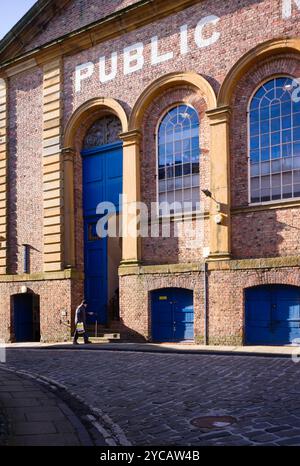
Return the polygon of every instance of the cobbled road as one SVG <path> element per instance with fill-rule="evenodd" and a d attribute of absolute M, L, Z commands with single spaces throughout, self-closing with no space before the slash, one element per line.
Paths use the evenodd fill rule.
<path fill-rule="evenodd" d="M 235 445 L 300 445 L 300 365 L 288 358 L 184 354 L 160 354 L 87 350 L 81 351 L 50 349 L 13 349 L 8 349 L 7 364 L 11 367 L 48 377 L 64 385 L 72 392 L 79 395 L 92 406 L 100 409 L 125 432 L 128 440 L 134 445 L 170 446 Z M 209 415 L 219 416 L 228 415 L 236 418 L 236 423 L 230 426 L 210 429 L 196 428 L 190 422 L 196 418 Z"/>

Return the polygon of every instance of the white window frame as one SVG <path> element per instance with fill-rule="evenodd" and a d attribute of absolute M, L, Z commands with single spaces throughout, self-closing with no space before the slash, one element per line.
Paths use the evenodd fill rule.
<path fill-rule="evenodd" d="M 199 124 L 199 206 L 201 203 L 201 188 L 200 177 L 201 173 L 200 169 L 201 153 L 201 139 L 200 135 L 201 127 L 201 120 L 199 114 L 195 108 L 191 104 L 181 101 L 176 101 L 171 104 L 165 108 L 156 125 L 155 134 L 155 145 L 156 161 L 155 159 L 156 167 L 156 205 L 157 203 L 156 213 L 157 219 L 166 219 L 170 218 L 179 219 L 187 217 L 199 216 L 199 215 L 203 214 L 202 210 L 183 211 L 179 213 L 161 214 L 159 208 L 160 203 L 159 196 L 159 154 L 158 141 L 159 129 L 163 119 L 164 119 L 170 110 L 179 106 L 183 105 L 191 108 L 198 114 Z"/>
<path fill-rule="evenodd" d="M 255 90 L 252 93 L 247 105 L 247 142 L 248 174 L 248 206 L 257 206 L 272 205 L 283 204 L 300 201 L 300 197 L 294 197 L 283 199 L 271 200 L 269 201 L 251 202 L 251 160 L 250 153 L 251 149 L 250 144 L 250 108 L 253 98 L 258 90 L 266 83 L 273 79 L 280 78 L 289 78 L 293 80 L 297 78 L 288 73 L 280 73 L 271 75 L 263 80 L 260 84 L 256 86 Z"/>

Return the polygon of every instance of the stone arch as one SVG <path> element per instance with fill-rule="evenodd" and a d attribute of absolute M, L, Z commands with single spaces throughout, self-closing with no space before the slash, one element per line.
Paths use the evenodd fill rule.
<path fill-rule="evenodd" d="M 68 148 L 74 148 L 74 139 L 77 131 L 81 124 L 87 120 L 91 120 L 91 124 L 93 122 L 90 118 L 94 115 L 98 117 L 102 114 L 107 113 L 111 113 L 117 116 L 121 123 L 123 132 L 128 132 L 128 121 L 126 113 L 122 106 L 114 99 L 110 98 L 100 97 L 102 98 L 95 98 L 88 101 L 81 105 L 73 114 L 70 118 L 67 124 L 64 135 L 63 143 L 63 147 Z"/>
<path fill-rule="evenodd" d="M 136 102 L 132 110 L 129 122 L 129 131 L 140 129 L 144 114 L 150 103 L 165 90 L 174 87 L 188 85 L 201 90 L 207 98 L 209 110 L 216 107 L 216 96 L 214 90 L 206 79 L 194 72 L 185 72 L 179 73 L 175 72 L 175 73 L 166 74 L 152 82 L 142 93 Z"/>
<path fill-rule="evenodd" d="M 271 56 L 273 57 L 279 54 L 295 52 L 300 52 L 300 38 L 293 38 L 291 39 L 278 39 L 265 42 L 252 49 L 239 59 L 226 76 L 218 95 L 217 102 L 217 106 L 220 107 L 229 106 L 236 86 L 243 76 L 255 65 L 259 62 Z"/>
<path fill-rule="evenodd" d="M 80 128 L 85 130 L 101 116 L 107 114 L 112 114 L 118 117 L 121 123 L 123 132 L 128 132 L 128 121 L 126 113 L 122 106 L 116 100 L 109 98 L 102 97 L 89 100 L 80 106 L 73 114 L 70 118 L 66 126 L 63 139 L 63 152 L 64 194 L 65 217 L 64 220 L 64 237 L 65 267 L 72 268 L 76 266 L 76 255 L 75 220 L 75 194 L 74 171 L 74 163 L 76 163 L 76 155 L 81 149 L 77 143 L 77 133 L 81 133 Z"/>
<path fill-rule="evenodd" d="M 285 268 L 281 268 L 274 270 L 270 269 L 266 269 L 260 274 L 256 272 L 249 273 L 243 285 L 243 290 L 245 290 L 262 286 L 275 285 L 279 285 L 299 287 L 299 279 L 297 275 L 295 275 L 291 267 L 287 269 Z"/>

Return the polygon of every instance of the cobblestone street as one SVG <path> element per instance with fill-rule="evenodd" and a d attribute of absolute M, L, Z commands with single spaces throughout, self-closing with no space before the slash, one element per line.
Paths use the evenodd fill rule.
<path fill-rule="evenodd" d="M 18 349 L 8 349 L 7 364 L 11 367 L 51 378 L 56 382 L 64 385 L 72 392 L 82 397 L 91 406 L 102 410 L 114 424 L 120 427 L 133 445 L 262 445 L 300 445 L 300 365 L 287 358 L 183 354 L 154 354 L 125 352 L 56 350 L 56 349 Z M 237 420 L 233 425 L 210 429 L 194 427 L 190 422 L 195 418 L 212 415 L 223 416 L 232 416 Z"/>

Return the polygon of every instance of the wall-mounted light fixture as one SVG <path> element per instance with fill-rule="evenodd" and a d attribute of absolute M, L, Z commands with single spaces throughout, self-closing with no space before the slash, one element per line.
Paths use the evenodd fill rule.
<path fill-rule="evenodd" d="M 216 204 L 217 206 L 217 211 L 220 212 L 221 210 L 221 205 L 213 196 L 211 191 L 207 189 L 203 189 L 202 191 L 205 196 L 212 199 Z"/>
<path fill-rule="evenodd" d="M 213 196 L 211 191 L 207 189 L 203 189 L 202 191 L 205 196 L 212 199 L 216 204 L 216 207 L 218 214 L 214 216 L 215 223 L 219 225 L 222 224 L 223 218 L 223 216 L 221 212 L 221 205 Z"/>

